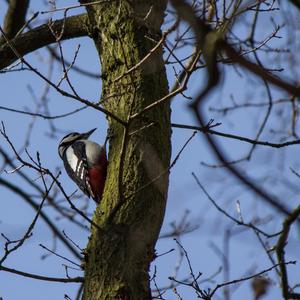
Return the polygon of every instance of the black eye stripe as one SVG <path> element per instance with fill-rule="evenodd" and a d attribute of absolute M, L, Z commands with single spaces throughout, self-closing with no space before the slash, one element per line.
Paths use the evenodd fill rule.
<path fill-rule="evenodd" d="M 78 139 L 79 141 L 82 137 L 83 136 L 79 135 L 75 138 L 76 135 L 74 135 L 74 138 L 70 140 L 66 141 L 65 142 L 66 138 L 66 137 L 63 138 L 59 145 L 59 149 L 61 147 L 65 147 L 70 145 L 77 141 Z"/>
<path fill-rule="evenodd" d="M 59 148 L 67 146 L 67 145 L 71 143 L 69 142 L 63 142 L 59 144 Z"/>
<path fill-rule="evenodd" d="M 69 134 L 62 138 L 61 142 L 59 143 L 70 143 L 68 142 L 73 141 L 77 139 L 78 136 L 79 138 L 80 134 L 78 133 L 72 133 L 70 134 Z M 69 141 L 65 141 L 69 139 L 70 139 Z M 72 138 L 73 137 L 75 138 Z"/>

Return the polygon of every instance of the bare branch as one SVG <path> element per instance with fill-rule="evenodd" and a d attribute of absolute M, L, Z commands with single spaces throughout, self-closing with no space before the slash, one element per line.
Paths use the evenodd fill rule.
<path fill-rule="evenodd" d="M 280 274 L 281 279 L 282 289 L 282 295 L 284 299 L 300 299 L 300 295 L 299 293 L 295 293 L 290 289 L 288 281 L 288 274 L 286 268 L 287 263 L 285 261 L 285 248 L 287 244 L 288 240 L 289 233 L 291 229 L 292 224 L 298 219 L 299 219 L 300 211 L 300 204 L 284 221 L 282 227 L 282 231 L 277 242 L 276 248 L 276 252 L 278 261 L 278 264 L 280 268 L 281 276 Z"/>
<path fill-rule="evenodd" d="M 237 219 L 232 216 L 219 206 L 216 202 L 208 193 L 204 188 L 197 177 L 193 172 L 192 175 L 195 180 L 197 184 L 201 189 L 210 201 L 215 207 L 216 209 L 228 218 L 238 225 L 241 225 L 252 229 L 260 233 L 266 237 L 270 238 L 273 237 L 278 236 L 280 233 L 269 234 L 263 231 L 256 226 L 250 222 L 249 223 L 245 223 L 244 221 Z"/>
<path fill-rule="evenodd" d="M 253 139 L 248 138 L 243 136 L 233 135 L 234 134 L 225 133 L 213 130 L 212 130 L 206 126 L 201 127 L 197 126 L 193 126 L 187 125 L 182 124 L 172 123 L 172 127 L 177 128 L 186 129 L 190 129 L 199 131 L 205 133 L 219 136 L 231 139 L 233 139 L 241 141 L 252 144 L 253 145 L 258 145 L 276 148 L 280 148 L 287 147 L 292 145 L 296 145 L 300 144 L 300 140 L 295 140 L 282 143 L 274 143 L 266 141 L 261 141 Z M 221 125 L 218 122 L 216 126 Z"/>
<path fill-rule="evenodd" d="M 10 46 L 7 42 L 0 45 L 0 68 L 1 70 L 7 67 L 18 59 L 36 50 L 53 43 L 56 41 L 54 36 L 49 28 L 48 24 L 44 24 L 25 33 L 18 36 L 14 39 L 10 40 Z M 64 33 L 61 38 L 61 40 L 64 40 L 72 38 L 85 36 L 88 35 L 88 19 L 87 14 L 82 14 L 80 15 L 72 16 L 65 19 L 57 20 L 52 23 L 52 27 L 54 31 L 60 31 L 64 23 Z M 16 54 L 12 49 L 12 47 L 17 50 Z"/>
<path fill-rule="evenodd" d="M 4 25 L 4 31 L 6 35 L 9 39 L 12 39 L 18 32 L 22 27 L 24 25 L 27 11 L 29 4 L 29 0 L 10 0 L 9 2 L 9 6 L 5 16 Z M 0 38 L 0 44 L 4 42 L 4 40 Z"/>
<path fill-rule="evenodd" d="M 44 276 L 39 275 L 25 272 L 10 268 L 0 265 L 0 271 L 3 271 L 21 276 L 33 279 L 44 281 L 54 282 L 67 283 L 79 283 L 84 281 L 84 278 L 82 277 L 68 278 L 60 278 Z"/>

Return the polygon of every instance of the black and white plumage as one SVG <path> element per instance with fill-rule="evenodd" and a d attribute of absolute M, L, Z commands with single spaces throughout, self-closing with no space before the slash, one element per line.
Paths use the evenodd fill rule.
<path fill-rule="evenodd" d="M 79 133 L 75 132 L 67 135 L 62 139 L 58 147 L 59 154 L 64 163 L 65 168 L 69 176 L 88 197 L 92 197 L 96 202 L 100 202 L 103 192 L 107 169 L 107 162 L 105 150 L 103 147 L 96 143 L 88 140 L 89 136 L 97 129 L 93 129 L 85 133 Z"/>

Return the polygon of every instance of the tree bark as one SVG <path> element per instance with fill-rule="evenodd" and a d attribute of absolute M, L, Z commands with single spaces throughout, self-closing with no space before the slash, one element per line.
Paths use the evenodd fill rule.
<path fill-rule="evenodd" d="M 103 198 L 94 215 L 94 221 L 100 228 L 92 227 L 92 233 L 86 251 L 84 294 L 84 300 L 111 299 L 152 299 L 148 272 L 150 264 L 155 256 L 155 246 L 163 220 L 167 197 L 169 168 L 171 148 L 170 103 L 164 103 L 131 121 L 130 116 L 141 111 L 148 105 L 159 99 L 168 93 L 168 88 L 162 48 L 158 49 L 136 70 L 118 80 L 115 79 L 142 60 L 156 44 L 161 37 L 160 27 L 163 21 L 166 1 L 150 1 L 146 0 L 134 1 L 121 0 L 87 7 L 92 35 L 101 60 L 102 77 L 103 107 L 129 123 L 127 127 L 110 118 L 108 120 L 111 136 L 109 154 L 109 168 Z"/>
<path fill-rule="evenodd" d="M 14 37 L 22 27 L 25 23 L 26 18 L 26 14 L 29 6 L 29 0 L 10 0 L 8 4 L 9 4 L 8 9 L 5 16 L 4 25 L 4 31 L 6 35 L 7 38 L 10 39 Z M 0 37 L 0 45 L 2 41 Z"/>

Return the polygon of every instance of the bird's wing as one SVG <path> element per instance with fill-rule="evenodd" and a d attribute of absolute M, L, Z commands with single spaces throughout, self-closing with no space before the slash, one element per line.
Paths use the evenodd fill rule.
<path fill-rule="evenodd" d="M 94 199 L 94 194 L 91 188 L 89 179 L 88 168 L 88 164 L 87 160 L 85 147 L 85 143 L 81 141 L 77 141 L 71 146 L 70 147 L 70 151 L 74 151 L 72 157 L 73 161 L 69 161 L 69 164 L 65 164 L 65 168 L 68 174 L 78 186 L 88 197 L 92 196 Z"/>

